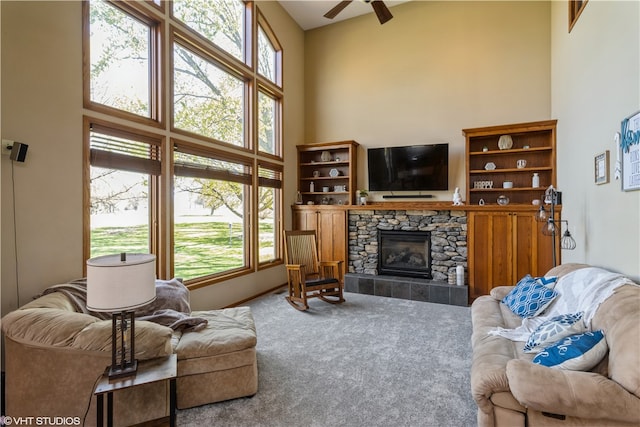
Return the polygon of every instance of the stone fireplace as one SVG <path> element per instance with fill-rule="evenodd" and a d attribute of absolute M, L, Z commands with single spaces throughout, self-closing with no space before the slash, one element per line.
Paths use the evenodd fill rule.
<path fill-rule="evenodd" d="M 466 306 L 468 302 L 468 286 L 457 286 L 448 284 L 448 277 L 460 264 L 467 270 L 467 217 L 465 210 L 394 210 L 350 209 L 348 215 L 348 265 L 345 277 L 345 291 L 389 297 Z M 391 237 L 390 250 L 380 238 L 389 234 Z"/>
<path fill-rule="evenodd" d="M 378 235 L 378 266 L 377 270 L 380 275 L 395 275 L 431 279 L 431 252 L 430 247 L 431 235 L 430 231 L 379 230 Z"/>
<path fill-rule="evenodd" d="M 379 243 L 378 237 L 381 231 L 430 232 L 429 246 L 430 252 L 430 275 L 433 280 L 447 281 L 449 272 L 455 271 L 457 265 L 467 266 L 467 222 L 466 212 L 462 210 L 441 210 L 437 211 L 423 210 L 376 210 L 354 209 L 349 211 L 348 222 L 349 231 L 348 240 L 348 272 L 370 275 L 379 275 L 378 264 Z"/>

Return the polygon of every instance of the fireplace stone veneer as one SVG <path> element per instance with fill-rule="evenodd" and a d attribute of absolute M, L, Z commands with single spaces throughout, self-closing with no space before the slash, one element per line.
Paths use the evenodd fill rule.
<path fill-rule="evenodd" d="M 449 273 L 455 273 L 457 265 L 462 265 L 467 271 L 467 217 L 465 211 L 451 210 L 415 210 L 379 210 L 351 209 L 348 218 L 349 233 L 348 250 L 348 272 L 345 276 L 345 291 L 397 298 L 465 306 L 468 304 L 468 286 L 457 286 L 448 284 Z M 380 230 L 407 231 L 426 231 L 430 233 L 431 279 L 411 277 L 399 277 L 392 275 L 379 275 L 378 268 L 379 241 L 378 236 Z"/>
<path fill-rule="evenodd" d="M 431 235 L 430 249 L 431 253 L 431 276 L 434 281 L 447 281 L 449 272 L 455 272 L 456 265 L 463 265 L 467 270 L 467 217 L 465 211 L 451 210 L 382 210 L 350 209 L 348 217 L 348 272 L 369 275 L 378 275 L 378 230 L 415 231 L 429 231 Z"/>

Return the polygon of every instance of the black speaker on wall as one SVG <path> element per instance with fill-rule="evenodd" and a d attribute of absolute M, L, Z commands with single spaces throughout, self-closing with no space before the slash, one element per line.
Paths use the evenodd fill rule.
<path fill-rule="evenodd" d="M 11 150 L 10 159 L 16 161 L 20 162 L 24 162 L 25 161 L 28 148 L 28 145 L 23 143 L 18 142 L 14 142 Z"/>

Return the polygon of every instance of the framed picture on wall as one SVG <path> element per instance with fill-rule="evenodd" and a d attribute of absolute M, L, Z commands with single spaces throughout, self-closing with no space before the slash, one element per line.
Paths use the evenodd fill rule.
<path fill-rule="evenodd" d="M 622 158 L 622 191 L 640 190 L 640 110 L 632 115 L 624 119 L 621 124 L 620 147 L 620 151 Z"/>
<path fill-rule="evenodd" d="M 569 20 L 569 27 L 568 31 L 570 32 L 577 21 L 580 15 L 584 9 L 588 1 L 589 0 L 568 0 L 569 10 L 568 14 Z"/>
<path fill-rule="evenodd" d="M 609 182 L 609 150 L 606 151 L 595 156 L 594 166 L 595 176 L 595 184 L 604 184 Z"/>

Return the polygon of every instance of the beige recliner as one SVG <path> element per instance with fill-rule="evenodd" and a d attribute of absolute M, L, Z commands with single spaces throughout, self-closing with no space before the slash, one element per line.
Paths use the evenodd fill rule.
<path fill-rule="evenodd" d="M 517 342 L 487 333 L 496 327 L 511 329 L 519 326 L 522 320 L 500 301 L 513 287 L 498 287 L 493 289 L 489 295 L 476 299 L 472 305 L 473 333 L 472 337 L 473 355 L 471 378 L 472 394 L 478 406 L 478 425 L 482 427 L 495 426 L 521 427 L 586 426 L 640 426 L 640 285 L 622 285 L 600 305 L 591 321 L 591 329 L 603 331 L 608 345 L 608 355 L 589 372 L 554 369 L 531 363 L 534 354 L 523 353 L 524 342 Z M 570 264 L 557 267 L 548 272 L 547 276 L 561 276 L 579 268 L 588 267 L 582 264 Z"/>

